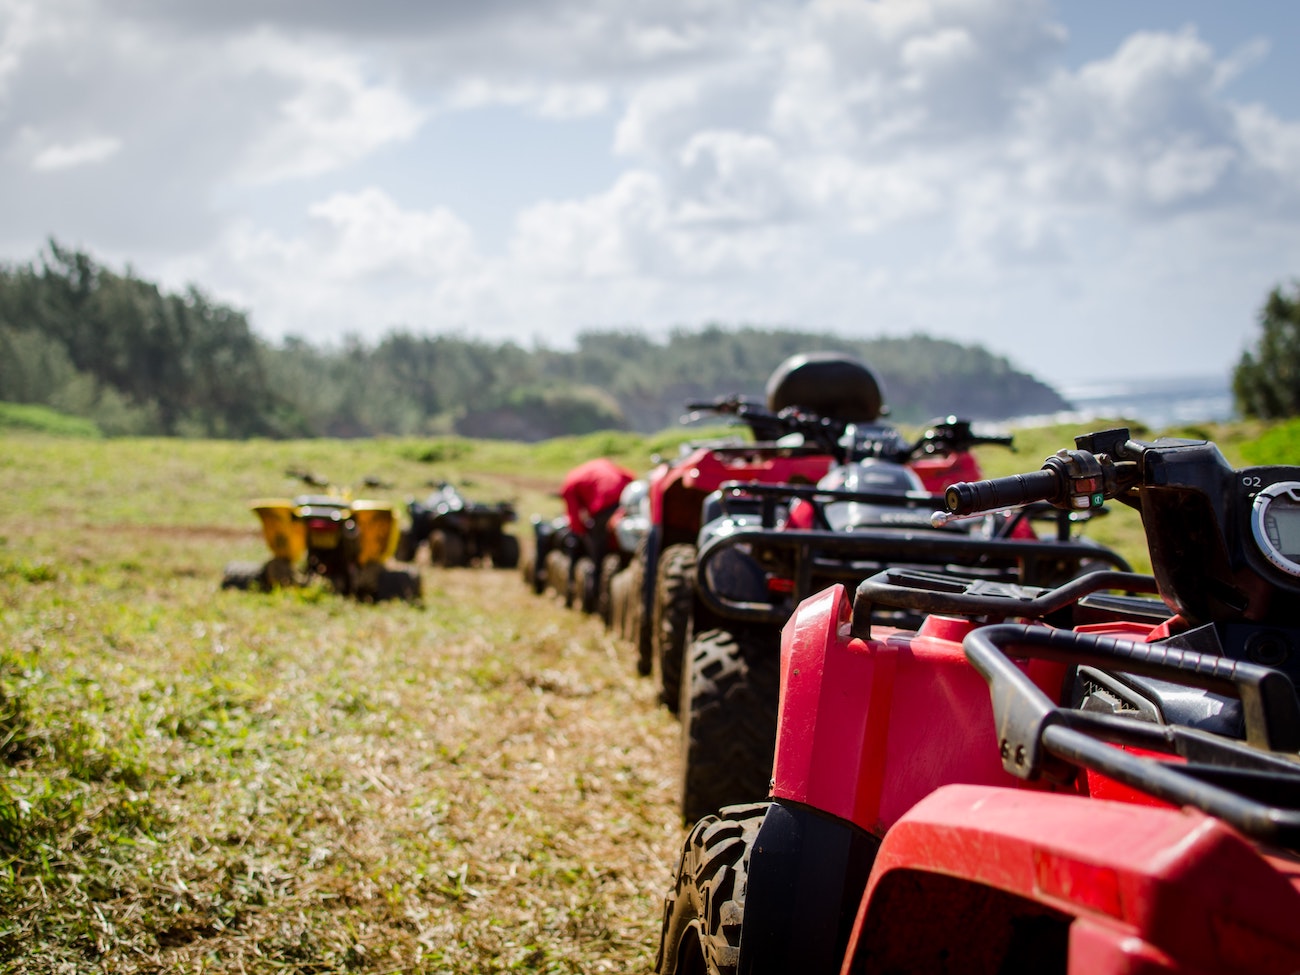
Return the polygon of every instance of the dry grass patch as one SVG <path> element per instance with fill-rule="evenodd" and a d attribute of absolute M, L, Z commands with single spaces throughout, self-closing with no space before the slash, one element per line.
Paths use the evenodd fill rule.
<path fill-rule="evenodd" d="M 682 833 L 674 808 L 677 727 L 633 672 L 630 649 L 613 643 L 598 624 L 529 594 L 516 573 L 425 570 L 425 605 L 362 605 L 313 590 L 262 595 L 216 591 L 221 563 L 244 543 L 205 531 L 163 533 L 89 524 L 46 531 L 12 521 L 0 524 L 0 632 L 5 650 L 0 665 L 0 962 L 11 971 L 226 972 L 581 972 L 647 970 L 652 966 L 661 900 Z"/>

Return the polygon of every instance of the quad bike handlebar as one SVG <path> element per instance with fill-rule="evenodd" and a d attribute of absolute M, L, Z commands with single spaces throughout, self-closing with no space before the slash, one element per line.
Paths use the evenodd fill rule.
<path fill-rule="evenodd" d="M 926 431 L 909 449 L 909 456 L 915 457 L 920 455 L 968 450 L 975 446 L 984 445 L 1004 446 L 1014 451 L 1013 437 L 1006 435 L 984 435 L 975 433 L 969 420 L 949 415 L 941 419 L 934 420 Z"/>
<path fill-rule="evenodd" d="M 793 434 L 802 435 L 806 442 L 831 455 L 839 464 L 871 457 L 902 463 L 924 456 L 965 451 L 979 445 L 998 445 L 1014 449 L 1012 437 L 1003 435 L 984 435 L 975 433 L 969 420 L 950 415 L 935 420 L 915 442 L 906 441 L 893 427 L 878 423 L 860 424 L 819 414 L 791 406 L 774 413 L 761 404 L 733 395 L 706 402 L 687 402 L 685 421 L 697 419 L 703 412 L 734 416 L 747 425 L 758 441 L 774 441 Z"/>
<path fill-rule="evenodd" d="M 1047 502 L 1059 508 L 1083 511 L 1101 507 L 1105 500 L 1121 496 L 1140 481 L 1143 473 L 1142 461 L 1150 445 L 1131 441 L 1127 429 L 1118 429 L 1077 438 L 1078 449 L 1060 451 L 1046 459 L 1040 471 L 952 485 L 945 491 L 945 505 L 949 514 L 961 516 L 1040 501 Z M 1191 441 L 1166 442 L 1190 445 Z"/>
<path fill-rule="evenodd" d="M 1233 469 L 1212 442 L 1164 437 L 1152 442 L 1134 441 L 1127 429 L 1119 428 L 1076 437 L 1076 448 L 1049 456 L 1040 471 L 948 486 L 944 498 L 946 511 L 935 513 L 935 524 L 1007 506 L 1042 500 L 1070 512 L 1087 512 L 1113 498 L 1140 511 L 1156 580 L 1166 601 L 1190 624 L 1241 622 L 1262 623 L 1290 628 L 1300 627 L 1300 467 L 1276 465 Z"/>
<path fill-rule="evenodd" d="M 1053 503 L 1061 493 L 1061 480 L 1056 471 L 1044 469 L 1036 472 L 970 482 L 959 482 L 948 487 L 943 496 L 948 515 L 963 516 L 1038 502 Z M 937 520 L 943 522 L 951 519 L 945 517 Z"/>
<path fill-rule="evenodd" d="M 755 439 L 760 442 L 777 440 L 791 432 L 779 416 L 759 403 L 745 399 L 736 394 L 709 401 L 694 401 L 686 403 L 687 415 L 682 418 L 682 422 L 692 422 L 699 419 L 702 414 L 711 413 L 735 417 L 749 428 Z"/>
<path fill-rule="evenodd" d="M 296 468 L 290 468 L 285 470 L 285 476 L 298 480 L 310 487 L 321 488 L 325 488 L 329 487 L 331 483 L 328 478 L 323 477 L 308 470 Z"/>

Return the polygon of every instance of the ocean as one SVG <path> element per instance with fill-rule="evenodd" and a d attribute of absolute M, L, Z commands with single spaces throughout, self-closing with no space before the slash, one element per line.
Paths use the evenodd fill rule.
<path fill-rule="evenodd" d="M 1199 423 L 1237 419 L 1229 374 L 1210 375 L 1128 379 L 1060 385 L 1056 389 L 1074 406 L 1073 410 L 1048 416 L 1018 418 L 1014 423 L 1021 426 L 1040 425 L 1046 422 L 1073 422 L 1099 418 L 1121 418 L 1140 421 L 1153 430 Z"/>

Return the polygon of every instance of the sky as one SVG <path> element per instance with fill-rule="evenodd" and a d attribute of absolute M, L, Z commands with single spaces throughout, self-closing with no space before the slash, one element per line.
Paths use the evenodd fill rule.
<path fill-rule="evenodd" d="M 0 0 L 0 263 L 36 262 L 50 239 L 174 290 L 191 285 L 246 312 L 259 335 L 333 345 L 349 334 L 371 342 L 394 330 L 565 348 L 586 330 L 638 331 L 656 337 L 710 323 L 804 329 L 858 338 L 925 334 L 983 346 L 1052 383 L 1228 372 L 1259 334 L 1257 312 L 1270 290 L 1300 278 L 1300 4 L 1266 0 L 654 0 L 367 0 L 222 0 Z"/>

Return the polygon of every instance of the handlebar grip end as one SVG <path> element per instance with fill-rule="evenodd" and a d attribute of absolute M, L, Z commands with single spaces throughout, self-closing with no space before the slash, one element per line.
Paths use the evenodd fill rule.
<path fill-rule="evenodd" d="M 1045 468 L 1036 472 L 972 482 L 959 482 L 948 487 L 945 492 L 945 505 L 948 511 L 957 514 L 967 514 L 1021 505 L 1034 501 L 1055 499 L 1061 493 L 1061 482 L 1056 470 Z"/>

